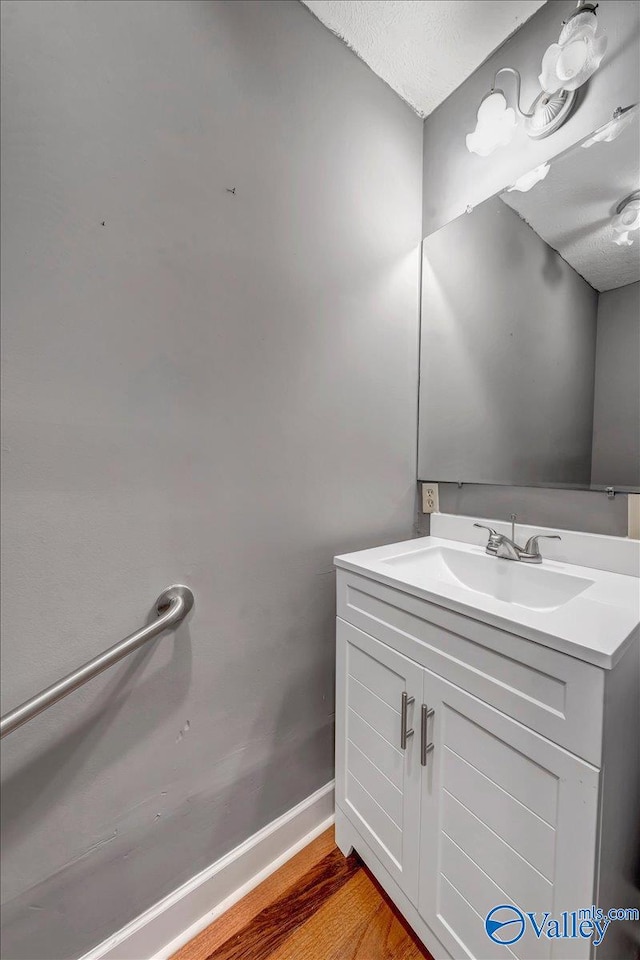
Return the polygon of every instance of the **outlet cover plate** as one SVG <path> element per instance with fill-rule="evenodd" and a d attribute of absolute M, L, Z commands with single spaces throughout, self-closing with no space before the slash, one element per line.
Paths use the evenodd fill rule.
<path fill-rule="evenodd" d="M 424 514 L 439 513 L 439 491 L 437 483 L 430 483 L 422 482 L 422 509 Z"/>

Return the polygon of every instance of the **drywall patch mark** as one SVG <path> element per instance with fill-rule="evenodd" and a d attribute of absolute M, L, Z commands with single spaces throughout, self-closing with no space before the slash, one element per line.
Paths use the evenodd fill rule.
<path fill-rule="evenodd" d="M 108 837 L 102 839 L 93 844 L 88 848 L 83 856 L 91 853 L 97 849 L 115 840 L 118 834 L 118 830 L 116 829 L 113 834 Z"/>
<path fill-rule="evenodd" d="M 184 726 L 180 730 L 176 739 L 176 743 L 180 742 L 186 735 L 190 729 L 190 722 L 191 721 L 187 720 Z"/>
<path fill-rule="evenodd" d="M 115 829 L 113 834 L 96 842 L 90 846 L 81 854 L 64 863 L 62 869 L 70 867 L 86 858 L 99 848 L 112 842 L 117 838 L 119 830 Z"/>

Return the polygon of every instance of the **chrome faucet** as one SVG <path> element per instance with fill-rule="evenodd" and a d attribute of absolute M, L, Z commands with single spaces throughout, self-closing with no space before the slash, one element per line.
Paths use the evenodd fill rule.
<path fill-rule="evenodd" d="M 489 531 L 489 537 L 486 547 L 486 553 L 503 559 L 538 564 L 542 562 L 542 556 L 539 549 L 539 540 L 544 538 L 549 539 L 561 540 L 560 535 L 537 535 L 530 537 L 524 547 L 519 546 L 515 540 L 515 527 L 516 515 L 512 513 L 511 518 L 512 524 L 512 534 L 511 538 L 499 533 L 492 528 L 480 523 L 474 523 L 474 526 Z"/>

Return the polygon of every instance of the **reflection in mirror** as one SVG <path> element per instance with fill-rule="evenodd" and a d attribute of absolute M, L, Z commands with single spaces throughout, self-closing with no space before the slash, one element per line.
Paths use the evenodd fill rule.
<path fill-rule="evenodd" d="M 638 110 L 626 114 L 613 141 L 601 135 L 578 145 L 424 240 L 423 259 L 419 447 L 419 477 L 423 480 L 572 487 L 640 491 L 640 193 Z"/>

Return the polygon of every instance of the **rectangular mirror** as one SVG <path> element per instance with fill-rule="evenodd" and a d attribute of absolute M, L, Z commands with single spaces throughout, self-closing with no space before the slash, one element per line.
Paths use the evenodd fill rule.
<path fill-rule="evenodd" d="M 429 236 L 423 242 L 419 436 L 419 478 L 423 480 L 640 491 L 640 230 L 640 141 L 636 108 L 625 114 L 619 135 L 611 141 L 590 137 L 525 178 Z"/>

